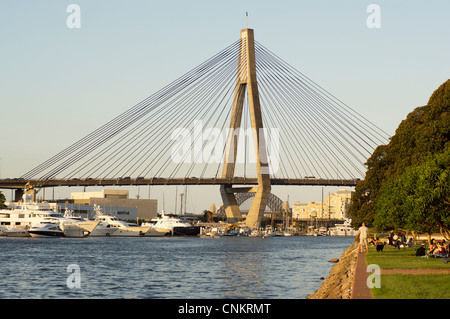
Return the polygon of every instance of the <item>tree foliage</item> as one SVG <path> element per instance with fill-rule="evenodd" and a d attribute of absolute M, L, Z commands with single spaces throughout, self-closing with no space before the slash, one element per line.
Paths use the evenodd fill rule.
<path fill-rule="evenodd" d="M 6 200 L 6 199 L 3 193 L 0 192 L 0 207 L 1 209 L 6 208 L 5 204 L 4 204 Z"/>
<path fill-rule="evenodd" d="M 205 210 L 203 212 L 203 216 L 202 220 L 205 222 L 209 223 L 213 222 L 214 215 L 211 211 Z"/>
<path fill-rule="evenodd" d="M 408 167 L 402 175 L 387 182 L 381 193 L 375 206 L 375 212 L 374 225 L 378 230 L 397 229 L 403 229 L 420 232 L 429 233 L 439 231 L 449 240 L 450 234 L 450 146 L 445 151 L 434 155 L 420 165 Z"/>
<path fill-rule="evenodd" d="M 402 121 L 388 144 L 378 146 L 366 163 L 367 169 L 365 179 L 356 186 L 349 213 L 355 226 L 364 222 L 369 225 L 373 225 L 376 218 L 376 212 L 379 198 L 384 192 L 385 187 L 395 187 L 388 182 L 399 178 L 411 167 L 418 167 L 423 163 L 430 160 L 435 154 L 441 153 L 450 147 L 450 79 L 444 83 L 432 94 L 427 105 L 416 108 Z M 383 217 L 394 219 L 400 216 L 396 215 L 391 217 L 385 216 Z"/>

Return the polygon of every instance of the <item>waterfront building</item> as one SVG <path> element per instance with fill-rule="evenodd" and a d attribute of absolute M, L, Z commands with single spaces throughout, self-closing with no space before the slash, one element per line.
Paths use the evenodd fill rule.
<path fill-rule="evenodd" d="M 327 211 L 326 213 L 327 207 L 321 202 L 315 202 L 301 203 L 297 201 L 298 202 L 295 202 L 292 208 L 292 218 L 295 219 L 299 219 L 322 218 L 326 218 L 323 216 L 327 216 Z"/>
<path fill-rule="evenodd" d="M 153 199 L 129 199 L 129 190 L 109 190 L 105 189 L 98 192 L 83 192 L 71 193 L 71 198 L 75 208 L 79 205 L 90 205 L 88 206 L 98 205 L 102 207 L 104 213 L 126 220 L 150 220 L 157 217 L 157 200 Z"/>
<path fill-rule="evenodd" d="M 348 218 L 347 213 L 348 209 L 351 204 L 351 197 L 353 192 L 343 189 L 333 193 L 329 194 L 326 198 L 326 202 L 329 208 L 328 210 L 329 214 L 328 218 L 335 219 L 341 219 L 343 220 Z"/>
<path fill-rule="evenodd" d="M 347 211 L 351 203 L 351 197 L 353 192 L 343 189 L 333 193 L 329 194 L 324 202 L 311 202 L 305 203 L 295 202 L 292 208 L 292 218 L 299 220 L 305 220 L 313 218 L 324 219 L 333 219 L 344 220 L 348 218 Z"/>
<path fill-rule="evenodd" d="M 111 216 L 121 220 L 137 220 L 138 216 L 138 209 L 135 207 L 131 207 L 106 205 L 98 205 L 100 209 L 103 214 Z M 67 202 L 58 204 L 60 207 L 62 214 L 67 210 L 72 212 L 74 216 L 79 216 L 85 218 L 94 219 L 96 214 L 95 208 L 94 204 L 75 204 L 72 202 L 67 201 Z"/>

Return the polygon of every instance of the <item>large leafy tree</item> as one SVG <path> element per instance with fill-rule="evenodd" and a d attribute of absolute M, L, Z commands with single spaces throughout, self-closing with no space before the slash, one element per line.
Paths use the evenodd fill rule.
<path fill-rule="evenodd" d="M 445 238 L 450 239 L 450 146 L 445 151 L 434 155 L 420 165 L 408 167 L 403 174 L 398 177 L 388 181 L 382 191 L 375 206 L 375 215 L 374 224 L 378 230 L 395 229 L 402 229 L 430 234 L 432 232 L 440 231 Z"/>
<path fill-rule="evenodd" d="M 444 83 L 434 92 L 425 106 L 419 107 L 409 114 L 406 119 L 402 121 L 388 144 L 379 146 L 366 163 L 368 169 L 364 180 L 356 186 L 349 213 L 355 226 L 364 222 L 369 225 L 373 224 L 375 217 L 375 209 L 380 195 L 389 181 L 402 175 L 409 167 L 419 165 L 436 153 L 440 153 L 450 145 L 450 79 Z"/>

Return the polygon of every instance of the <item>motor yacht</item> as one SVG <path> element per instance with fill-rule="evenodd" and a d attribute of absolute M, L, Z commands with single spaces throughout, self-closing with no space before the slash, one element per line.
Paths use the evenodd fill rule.
<path fill-rule="evenodd" d="M 159 237 L 164 236 L 170 233 L 170 230 L 166 229 L 163 229 L 150 227 L 148 231 L 144 234 L 144 236 L 151 237 Z"/>
<path fill-rule="evenodd" d="M 63 230 L 65 237 L 85 237 L 90 236 L 92 232 L 96 229 L 100 222 L 100 221 L 84 219 L 78 216 L 74 216 L 72 211 L 66 209 L 64 214 L 62 217 L 58 218 L 61 230 Z"/>
<path fill-rule="evenodd" d="M 6 228 L 2 230 L 2 235 L 9 237 L 30 237 L 29 233 L 28 232 L 28 227 L 26 226 L 16 226 L 18 227 L 8 229 Z"/>
<path fill-rule="evenodd" d="M 119 228 L 111 225 L 111 224 L 97 220 L 99 222 L 97 225 L 92 231 L 89 236 L 92 237 L 109 237 Z M 97 217 L 98 216 L 103 215 L 103 214 L 99 205 L 94 204 L 94 211 Z"/>
<path fill-rule="evenodd" d="M 22 230 L 28 229 L 42 223 L 55 222 L 60 221 L 64 223 L 69 223 L 84 222 L 77 225 L 81 228 L 87 227 L 86 232 L 92 227 L 90 222 L 86 224 L 84 220 L 79 217 L 74 216 L 62 215 L 58 210 L 60 209 L 56 206 L 45 202 L 39 202 L 41 203 L 31 201 L 26 194 L 24 194 L 20 203 L 13 203 L 9 209 L 0 209 L 0 226 L 5 229 L 6 235 L 11 234 L 19 235 L 17 234 L 27 234 Z"/>
<path fill-rule="evenodd" d="M 74 237 L 78 238 L 83 237 L 88 237 L 97 226 L 100 222 L 98 221 L 73 221 L 61 219 L 59 225 L 60 229 L 64 232 L 64 236 L 67 237 Z"/>
<path fill-rule="evenodd" d="M 109 235 L 116 238 L 120 236 L 125 237 L 131 237 L 144 236 L 147 231 L 152 227 L 148 226 L 140 226 L 128 223 L 111 216 L 107 215 L 98 215 L 95 220 L 99 221 L 102 226 L 107 227 L 109 226 L 117 229 Z"/>
<path fill-rule="evenodd" d="M 0 224 L 3 229 L 2 234 L 9 237 L 31 237 L 29 232 L 32 228 L 35 234 L 36 227 L 42 227 L 47 224 L 58 224 L 59 230 L 63 232 L 64 236 L 69 237 L 85 237 L 100 223 L 96 221 L 89 221 L 76 216 L 70 215 L 67 212 L 63 215 L 59 212 L 53 210 L 57 206 L 53 207 L 49 204 L 44 202 L 40 203 L 29 201 L 25 194 L 22 203 L 14 204 L 11 209 L 4 209 L 0 210 Z"/>
<path fill-rule="evenodd" d="M 24 197 L 24 200 L 21 204 L 12 206 L 12 209 L 0 209 L 0 225 L 5 229 L 6 233 L 8 230 L 29 228 L 35 225 L 39 224 L 46 218 L 61 218 L 63 217 L 61 213 L 53 211 L 48 203 L 37 203 L 27 202 Z"/>
<path fill-rule="evenodd" d="M 165 231 L 169 233 L 174 236 L 200 236 L 201 226 L 193 226 L 189 224 L 182 221 L 181 219 L 166 215 L 164 211 L 162 211 L 159 217 L 152 219 L 151 222 L 144 223 L 141 225 L 149 226 L 153 230 L 159 230 Z"/>
<path fill-rule="evenodd" d="M 60 228 L 58 223 L 44 223 L 33 226 L 29 229 L 28 230 L 28 234 L 29 233 L 31 237 L 64 237 L 64 231 Z"/>
<path fill-rule="evenodd" d="M 329 231 L 329 235 L 332 236 L 347 236 L 352 237 L 356 236 L 357 231 L 353 228 L 351 226 L 351 219 L 346 219 L 343 224 L 335 224 L 334 227 L 330 228 Z"/>
<path fill-rule="evenodd" d="M 99 221 L 98 229 L 110 229 L 114 231 L 104 233 L 106 236 L 119 237 L 131 237 L 144 236 L 151 227 L 152 226 L 142 226 L 125 222 L 112 216 L 108 215 L 102 213 L 100 208 L 97 204 L 94 208 L 96 213 L 95 218 L 96 221 Z"/>
<path fill-rule="evenodd" d="M 99 224 L 93 230 L 89 235 L 91 237 L 109 237 L 119 228 L 117 227 L 111 226 L 110 224 L 106 224 L 99 221 Z"/>

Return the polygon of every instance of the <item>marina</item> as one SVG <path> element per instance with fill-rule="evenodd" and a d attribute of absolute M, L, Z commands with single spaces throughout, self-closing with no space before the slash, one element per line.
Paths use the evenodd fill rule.
<path fill-rule="evenodd" d="M 348 236 L 354 237 L 357 231 L 351 227 L 351 220 L 347 219 L 333 227 L 319 227 L 309 226 L 306 232 L 292 226 L 287 223 L 283 222 L 283 226 L 275 229 L 270 225 L 254 229 L 249 228 L 244 222 L 230 223 L 223 222 L 215 223 L 186 222 L 177 216 L 163 211 L 149 222 L 144 222 L 140 224 L 128 222 L 104 213 L 98 205 L 94 205 L 95 219 L 89 219 L 76 216 L 70 211 L 66 209 L 64 214 L 55 211 L 55 207 L 51 209 L 48 203 L 27 202 L 25 198 L 22 203 L 16 204 L 10 209 L 0 209 L 0 236 L 13 237 L 101 237 L 150 237 L 173 236 L 193 236 L 218 238 L 225 236 L 271 237 L 276 236 L 285 237 L 297 235 L 322 236 Z"/>
<path fill-rule="evenodd" d="M 319 229 L 312 229 L 311 233 L 294 231 L 287 223 L 276 229 L 269 225 L 256 229 L 249 229 L 244 222 L 231 223 L 221 222 L 215 223 L 187 222 L 179 216 L 162 212 L 148 222 L 131 223 L 104 213 L 98 205 L 94 207 L 95 217 L 90 219 L 75 216 L 68 208 L 60 214 L 61 207 L 50 207 L 48 203 L 29 202 L 25 199 L 9 209 L 0 210 L 1 235 L 0 270 L 3 287 L 0 291 L 0 298 L 209 298 L 304 298 L 318 287 L 331 267 L 328 259 L 339 257 L 354 239 L 329 232 L 327 236 L 317 236 Z M 70 264 L 81 268 L 82 280 L 81 289 L 71 289 L 66 284 L 68 274 L 66 269 Z"/>

